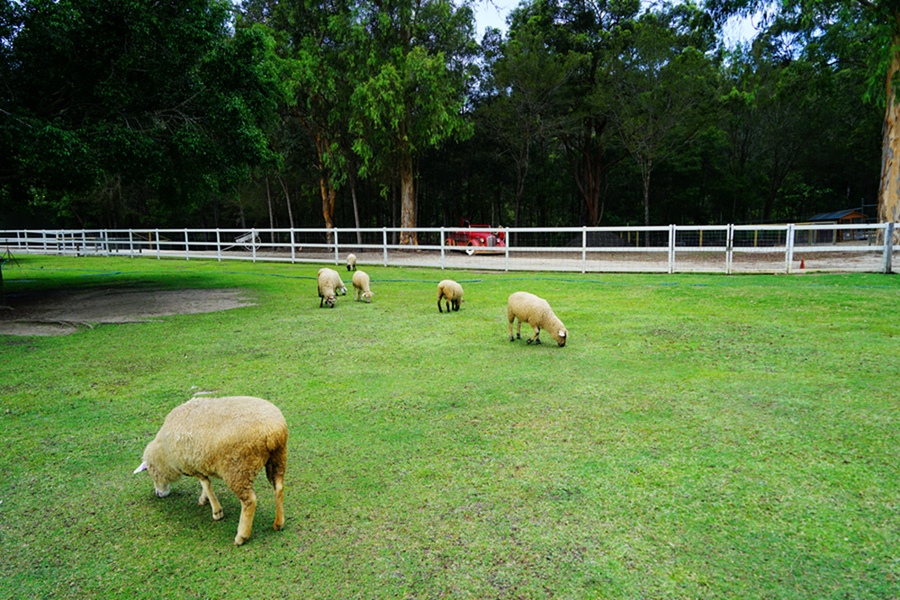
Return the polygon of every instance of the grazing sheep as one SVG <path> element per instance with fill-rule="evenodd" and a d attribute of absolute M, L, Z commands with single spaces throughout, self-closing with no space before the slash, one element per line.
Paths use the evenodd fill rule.
<path fill-rule="evenodd" d="M 366 303 L 370 303 L 374 294 L 370 289 L 370 277 L 363 271 L 356 271 L 352 278 L 352 283 L 356 291 L 356 300 L 358 301 L 362 298 L 364 298 Z"/>
<path fill-rule="evenodd" d="M 534 336 L 527 341 L 528 344 L 534 343 L 541 344 L 539 335 L 542 328 L 547 331 L 560 347 L 564 346 L 567 340 L 567 331 L 564 325 L 556 316 L 547 301 L 535 295 L 525 292 L 514 292 L 508 299 L 507 317 L 509 322 L 510 341 L 521 338 L 520 334 L 522 323 L 527 322 L 534 330 Z M 518 326 L 515 338 L 513 334 L 513 323 L 514 319 L 518 319 Z"/>
<path fill-rule="evenodd" d="M 449 313 L 451 308 L 451 303 L 454 311 L 459 311 L 463 296 L 463 287 L 458 283 L 451 280 L 443 280 L 438 284 L 437 303 L 440 312 L 443 312 L 441 305 L 442 299 L 446 301 L 447 312 Z"/>
<path fill-rule="evenodd" d="M 202 490 L 198 505 L 211 504 L 213 520 L 223 519 L 223 509 L 212 488 L 210 478 L 217 477 L 222 479 L 241 501 L 241 515 L 234 544 L 241 545 L 250 537 L 257 499 L 252 486 L 256 474 L 264 467 L 268 479 L 274 488 L 276 512 L 274 527 L 276 531 L 282 529 L 285 521 L 283 503 L 283 477 L 286 469 L 288 428 L 281 411 L 274 405 L 260 398 L 248 397 L 231 397 L 219 398 L 197 397 L 173 409 L 168 415 L 156 436 L 145 449 L 142 464 L 134 472 L 148 471 L 152 479 L 156 495 L 161 498 L 170 494 L 170 485 L 184 475 L 200 479 Z"/>
<path fill-rule="evenodd" d="M 320 300 L 320 309 L 326 303 L 330 308 L 334 307 L 337 293 L 346 294 L 347 290 L 341 279 L 339 274 L 334 270 L 329 268 L 323 268 L 318 271 L 317 277 L 318 293 Z"/>
<path fill-rule="evenodd" d="M 347 256 L 347 270 L 349 271 L 356 270 L 357 257 L 352 253 Z"/>

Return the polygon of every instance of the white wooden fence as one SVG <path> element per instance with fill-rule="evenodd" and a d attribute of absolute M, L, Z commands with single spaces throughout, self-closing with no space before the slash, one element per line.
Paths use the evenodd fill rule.
<path fill-rule="evenodd" d="M 273 261 L 296 263 L 342 264 L 349 252 L 356 253 L 360 265 L 498 270 L 502 271 L 643 272 L 793 273 L 807 271 L 893 272 L 893 255 L 900 250 L 896 236 L 900 231 L 896 224 L 811 224 L 631 227 L 513 228 L 452 228 L 274 229 L 166 229 L 16 230 L 0 231 L 0 254 L 34 253 L 79 256 L 93 255 L 185 259 Z M 448 245 L 473 232 L 503 234 L 506 244 L 491 247 Z M 400 245 L 397 240 L 402 232 L 415 236 L 415 245 Z"/>

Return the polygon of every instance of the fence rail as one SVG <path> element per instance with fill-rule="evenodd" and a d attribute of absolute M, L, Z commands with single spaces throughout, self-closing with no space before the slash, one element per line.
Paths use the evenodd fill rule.
<path fill-rule="evenodd" d="M 166 258 L 341 264 L 348 253 L 356 253 L 359 264 L 450 269 L 567 271 L 572 272 L 644 272 L 792 273 L 801 270 L 893 273 L 893 257 L 900 249 L 897 223 L 877 224 L 805 224 L 759 225 L 530 228 L 459 228 L 265 229 L 148 229 L 16 230 L 0 231 L 0 252 L 7 253 L 32 253 L 83 256 L 91 255 Z M 414 245 L 398 244 L 400 234 L 413 235 Z M 481 234 L 493 245 L 478 245 L 477 234 Z M 475 241 L 459 246 L 461 237 Z"/>

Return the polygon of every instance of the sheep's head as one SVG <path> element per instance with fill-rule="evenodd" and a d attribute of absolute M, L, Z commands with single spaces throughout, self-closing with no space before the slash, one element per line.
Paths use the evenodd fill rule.
<path fill-rule="evenodd" d="M 552 336 L 557 342 L 559 347 L 564 347 L 566 343 L 567 339 L 567 330 L 564 328 L 558 331 Z"/>
<path fill-rule="evenodd" d="M 155 440 L 149 444 L 144 455 L 145 459 L 138 468 L 134 470 L 133 475 L 147 470 L 152 480 L 156 496 L 162 498 L 168 496 L 171 490 L 171 484 L 180 479 L 181 473 L 165 466 L 167 462 L 164 457 L 160 457 L 160 449 Z"/>
<path fill-rule="evenodd" d="M 366 303 L 371 303 L 372 297 L 375 293 L 370 291 L 362 294 L 363 298 L 365 299 Z"/>
<path fill-rule="evenodd" d="M 325 297 L 324 302 L 329 308 L 333 308 L 335 304 L 336 300 L 336 296 L 332 294 Z"/>
<path fill-rule="evenodd" d="M 136 474 L 143 471 L 148 471 L 153 481 L 154 491 L 157 497 L 164 498 L 170 494 L 172 481 L 163 476 L 158 469 L 154 468 L 146 462 L 142 462 L 141 464 L 132 474 Z"/>

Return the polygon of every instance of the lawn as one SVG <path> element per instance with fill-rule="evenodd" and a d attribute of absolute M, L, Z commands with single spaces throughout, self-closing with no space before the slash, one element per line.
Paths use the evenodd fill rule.
<path fill-rule="evenodd" d="M 44 289 L 134 286 L 156 288 L 241 288 L 255 305 L 216 313 L 167 317 L 155 322 L 95 326 L 61 337 L 0 337 L 0 411 L 3 446 L 0 469 L 0 598 L 605 598 L 900 598 L 900 355 L 900 278 L 873 274 L 778 276 L 490 273 L 368 267 L 375 299 L 370 305 L 339 296 L 335 309 L 319 309 L 314 266 L 28 256 L 3 266 L 7 296 Z M 199 483 L 182 478 L 167 499 L 155 498 L 147 474 L 131 474 L 168 411 L 198 392 L 265 397 L 280 407 L 291 429 L 285 495 L 286 529 L 273 532 L 274 498 L 263 473 L 257 479 L 258 506 L 252 538 L 242 547 L 232 546 L 241 505 L 219 480 L 215 484 L 226 518 L 215 523 L 208 507 L 198 507 Z M 547 298 L 571 334 L 566 347 L 508 342 L 505 299 L 519 289 Z M 438 314 L 435 284 L 446 277 L 462 282 L 466 298 L 460 312 Z"/>

